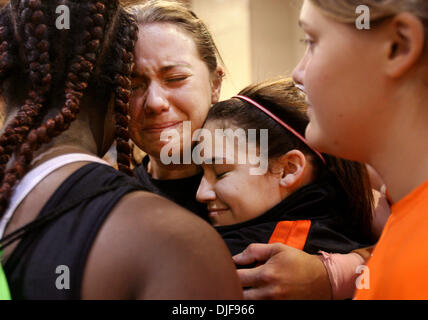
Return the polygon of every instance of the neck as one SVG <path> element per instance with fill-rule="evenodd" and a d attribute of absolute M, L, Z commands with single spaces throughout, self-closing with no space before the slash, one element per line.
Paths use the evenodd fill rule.
<path fill-rule="evenodd" d="M 34 151 L 32 167 L 34 167 L 55 157 L 66 154 L 73 153 L 83 153 L 95 155 L 98 155 L 98 149 L 93 134 L 88 125 L 85 121 L 82 121 L 78 118 L 71 124 L 70 128 L 54 139 L 48 144 L 42 145 L 40 149 L 35 152 Z"/>
<path fill-rule="evenodd" d="M 418 109 L 407 106 L 403 110 L 402 114 L 399 114 L 392 128 L 389 128 L 389 135 L 383 139 L 382 146 L 378 148 L 375 156 L 368 161 L 379 173 L 383 179 L 393 202 L 397 202 L 428 180 L 428 139 L 425 137 L 428 130 L 428 108 L 424 105 Z"/>
<path fill-rule="evenodd" d="M 76 153 L 80 153 L 94 155 L 94 154 L 90 152 L 86 149 L 79 146 L 74 145 L 70 144 L 55 145 L 57 146 L 49 145 L 43 147 L 34 154 L 34 157 L 29 169 L 30 170 L 35 167 L 56 157 L 67 154 Z"/>
<path fill-rule="evenodd" d="M 201 172 L 201 168 L 195 164 L 187 165 L 179 164 L 181 165 L 164 165 L 160 160 L 149 155 L 150 160 L 148 164 L 147 171 L 154 179 L 165 180 L 169 180 L 180 179 L 190 177 L 195 175 Z"/>

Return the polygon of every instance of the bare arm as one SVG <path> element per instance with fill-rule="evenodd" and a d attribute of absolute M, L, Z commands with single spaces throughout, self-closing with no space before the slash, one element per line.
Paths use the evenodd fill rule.
<path fill-rule="evenodd" d="M 143 192 L 137 192 L 127 196 L 118 204 L 98 235 L 90 254 L 84 276 L 82 294 L 83 299 L 227 299 L 239 299 L 243 297 L 232 259 L 224 243 L 212 227 L 193 214 L 171 202 L 155 195 Z"/>

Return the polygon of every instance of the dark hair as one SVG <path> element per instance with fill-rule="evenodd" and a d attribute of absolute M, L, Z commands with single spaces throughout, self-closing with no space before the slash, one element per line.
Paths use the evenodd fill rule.
<path fill-rule="evenodd" d="M 334 179 L 344 195 L 351 211 L 347 213 L 356 229 L 355 232 L 359 232 L 368 239 L 372 239 L 371 226 L 373 203 L 373 197 L 367 170 L 364 165 L 356 162 L 340 159 L 323 153 L 326 163 L 325 165 L 318 155 L 294 135 L 265 113 L 247 102 L 237 98 L 233 98 L 216 104 L 209 111 L 206 121 L 218 120 L 224 122 L 224 125 L 232 125 L 245 130 L 254 129 L 259 130 L 268 128 L 268 152 L 269 160 L 274 160 L 291 150 L 296 149 L 302 151 L 314 166 L 315 180 L 330 176 Z M 306 113 L 307 106 L 304 95 L 295 85 L 291 79 L 280 78 L 276 80 L 271 80 L 249 86 L 241 91 L 239 95 L 246 96 L 260 104 L 285 122 L 301 135 L 304 136 L 306 128 L 309 122 Z"/>
<path fill-rule="evenodd" d="M 130 153 L 128 129 L 128 105 L 130 93 L 130 76 L 134 58 L 133 53 L 137 36 L 137 26 L 132 16 L 121 7 L 118 0 L 91 0 L 87 1 L 73 0 L 56 1 L 52 0 L 13 0 L 0 10 L 0 83 L 7 107 L 12 100 L 17 99 L 15 88 L 28 81 L 25 104 L 20 107 L 15 117 L 9 121 L 0 138 L 0 215 L 6 210 L 13 187 L 25 174 L 36 150 L 69 128 L 70 124 L 75 120 L 88 87 L 95 88 L 94 92 L 108 96 L 115 95 L 115 133 L 117 145 L 119 170 L 130 174 Z M 60 4 L 69 7 L 71 29 L 56 29 L 56 9 Z M 52 106 L 60 100 L 60 108 L 56 115 L 50 117 L 51 111 L 57 110 Z M 17 156 L 10 161 L 13 152 Z M 50 118 L 43 122 L 44 117 Z"/>

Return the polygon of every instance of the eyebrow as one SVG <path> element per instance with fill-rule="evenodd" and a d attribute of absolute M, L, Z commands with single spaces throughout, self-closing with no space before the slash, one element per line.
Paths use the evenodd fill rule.
<path fill-rule="evenodd" d="M 301 19 L 299 19 L 298 24 L 301 29 L 303 29 L 304 32 L 313 34 L 317 33 L 317 29 L 312 26 L 307 22 Z"/>
<path fill-rule="evenodd" d="M 220 157 L 203 157 L 202 159 L 202 163 L 205 164 L 215 164 L 215 161 L 218 159 L 223 161 L 226 158 Z"/>
<path fill-rule="evenodd" d="M 227 158 L 223 157 L 217 157 L 213 156 L 215 157 L 203 157 L 202 160 L 202 164 L 211 165 L 209 164 L 214 165 L 216 164 L 216 160 L 220 160 L 222 162 L 218 164 L 222 164 L 225 165 L 226 163 Z"/>
<path fill-rule="evenodd" d="M 221 161 L 222 165 L 223 164 L 225 163 L 227 159 L 223 157 L 212 157 L 211 160 L 213 164 L 216 164 L 217 160 L 221 160 L 219 162 Z"/>
<path fill-rule="evenodd" d="M 191 65 L 187 63 L 180 63 L 176 64 L 168 65 L 161 67 L 160 72 L 163 73 L 168 71 L 177 67 L 182 67 L 191 68 Z"/>
<path fill-rule="evenodd" d="M 166 65 L 160 68 L 159 72 L 161 73 L 165 73 L 177 67 L 182 67 L 191 68 L 191 65 L 187 63 L 179 63 L 175 64 L 172 64 Z M 136 70 L 132 73 L 131 77 L 134 78 L 140 77 L 144 77 L 144 74 L 139 72 Z"/>
<path fill-rule="evenodd" d="M 298 23 L 299 27 L 303 28 L 304 27 L 308 26 L 308 24 L 304 21 L 300 19 L 299 18 Z"/>

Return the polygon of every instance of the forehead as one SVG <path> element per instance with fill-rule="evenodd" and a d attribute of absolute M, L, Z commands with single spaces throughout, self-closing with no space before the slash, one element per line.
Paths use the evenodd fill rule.
<path fill-rule="evenodd" d="M 203 63 L 199 56 L 195 42 L 189 34 L 177 26 L 170 23 L 154 23 L 139 26 L 139 35 L 135 50 L 135 57 L 136 67 L 140 72 L 145 69 L 157 69 L 170 66 L 183 65 L 193 66 Z"/>
<path fill-rule="evenodd" d="M 209 120 L 204 125 L 202 129 L 204 139 L 211 139 L 212 150 L 205 149 L 206 152 L 204 156 L 208 158 L 219 156 L 229 159 L 236 158 L 237 154 L 242 153 L 246 154 L 247 136 L 244 130 L 232 125 L 228 124 L 227 119 L 226 121 L 216 120 Z"/>
<path fill-rule="evenodd" d="M 313 5 L 310 0 L 305 0 L 303 4 L 302 8 L 300 12 L 299 25 L 303 28 L 311 28 L 309 27 L 319 26 L 319 24 L 322 24 L 325 19 L 324 20 L 321 11 Z"/>

